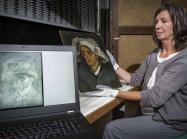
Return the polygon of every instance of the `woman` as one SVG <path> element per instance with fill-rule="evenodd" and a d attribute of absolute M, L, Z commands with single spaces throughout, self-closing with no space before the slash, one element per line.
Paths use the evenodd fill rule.
<path fill-rule="evenodd" d="M 121 84 L 117 76 L 114 71 L 112 66 L 108 58 L 104 52 L 102 51 L 98 45 L 93 39 L 89 38 L 74 38 L 76 39 L 72 41 L 75 43 L 73 43 L 76 47 L 76 43 L 78 48 L 79 47 L 80 54 L 83 58 L 83 61 L 80 63 L 79 68 L 79 84 L 80 92 L 84 92 L 93 91 L 99 90 L 95 87 L 98 85 L 105 85 L 110 87 L 115 88 L 121 87 Z"/>
<path fill-rule="evenodd" d="M 105 89 L 101 94 L 106 96 L 109 95 L 115 97 L 123 98 L 129 100 L 140 101 L 140 105 L 144 107 L 153 107 L 153 115 L 142 116 L 131 118 L 126 118 L 110 122 L 106 127 L 104 132 L 103 139 L 165 139 L 182 135 L 186 133 L 187 129 L 187 59 L 187 19 L 186 10 L 174 4 L 165 4 L 156 11 L 154 18 L 155 28 L 153 37 L 158 46 L 159 47 L 148 55 L 143 63 L 132 75 L 118 66 L 112 57 L 113 61 L 113 65 L 116 70 L 116 73 L 123 79 L 131 85 L 134 86 L 140 85 L 143 80 L 143 91 L 121 91 L 110 89 Z"/>

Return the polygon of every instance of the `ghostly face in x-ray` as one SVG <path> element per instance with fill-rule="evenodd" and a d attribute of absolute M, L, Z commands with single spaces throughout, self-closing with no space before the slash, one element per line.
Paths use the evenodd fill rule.
<path fill-rule="evenodd" d="M 3 81 L 9 84 L 9 87 L 13 90 L 20 93 L 23 93 L 31 89 L 32 84 L 35 79 L 36 81 L 38 74 L 37 76 L 36 70 L 34 66 L 34 64 L 29 57 L 11 57 L 5 61 L 2 65 L 2 72 L 1 77 L 2 81 Z"/>
<path fill-rule="evenodd" d="M 11 108 L 29 106 L 33 106 L 42 104 L 42 88 L 41 67 L 41 56 L 40 54 L 32 53 L 5 53 L 0 55 L 0 104 L 0 108 Z"/>

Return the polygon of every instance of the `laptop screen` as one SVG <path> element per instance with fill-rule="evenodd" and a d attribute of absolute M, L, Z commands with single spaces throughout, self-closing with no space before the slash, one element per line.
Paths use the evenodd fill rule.
<path fill-rule="evenodd" d="M 58 111 L 57 107 L 69 104 L 73 104 L 77 103 L 77 81 L 76 72 L 75 49 L 69 47 L 61 46 L 23 46 L 14 46 L 7 45 L 3 46 L 0 46 L 0 108 L 0 112 L 5 111 L 18 111 L 22 109 L 29 109 L 35 108 L 37 113 L 37 109 L 49 113 L 51 109 L 54 113 L 53 107 L 51 108 L 52 105 L 57 113 Z M 42 107 L 48 107 L 48 109 L 42 109 Z M 6 46 L 4 50 L 3 49 Z"/>

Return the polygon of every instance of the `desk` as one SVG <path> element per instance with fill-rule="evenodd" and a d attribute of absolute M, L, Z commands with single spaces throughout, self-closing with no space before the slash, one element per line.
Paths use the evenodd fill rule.
<path fill-rule="evenodd" d="M 120 104 L 125 100 L 123 100 L 118 98 L 104 97 L 91 97 L 85 96 L 80 94 L 80 105 L 82 114 L 86 117 L 89 122 L 90 123 L 92 124 L 93 123 L 107 113 Z M 119 89 L 122 90 L 126 91 L 130 90 L 135 90 L 135 88 L 131 86 L 125 85 L 123 85 L 123 87 Z"/>

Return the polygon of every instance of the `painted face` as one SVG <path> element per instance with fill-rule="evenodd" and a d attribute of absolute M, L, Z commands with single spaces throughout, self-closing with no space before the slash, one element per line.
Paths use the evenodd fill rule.
<path fill-rule="evenodd" d="M 93 53 L 87 46 L 82 46 L 84 45 L 80 46 L 80 52 L 82 56 L 83 56 L 85 60 L 88 65 L 88 66 L 92 67 L 96 65 L 97 64 L 99 60 L 98 61 L 98 56 Z"/>
<path fill-rule="evenodd" d="M 173 32 L 173 24 L 171 20 L 171 18 L 168 11 L 165 11 L 167 10 L 161 12 L 156 16 L 155 23 L 155 30 L 157 38 L 162 41 L 167 40 L 172 40 L 173 38 L 174 33 Z"/>

